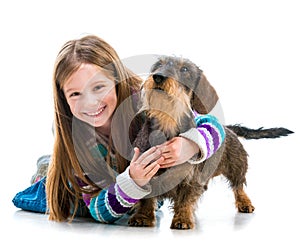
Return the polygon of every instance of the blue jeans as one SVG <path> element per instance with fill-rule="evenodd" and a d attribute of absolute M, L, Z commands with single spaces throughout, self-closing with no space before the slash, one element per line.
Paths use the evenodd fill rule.
<path fill-rule="evenodd" d="M 47 211 L 47 201 L 45 187 L 46 181 L 46 177 L 43 177 L 43 178 L 29 187 L 22 191 L 17 193 L 13 199 L 12 201 L 14 205 L 18 208 L 28 211 L 36 212 L 41 213 L 46 213 Z M 81 201 L 80 199 L 78 208 L 76 212 L 76 216 L 86 217 L 90 217 L 89 211 L 82 199 Z M 73 211 L 71 211 L 72 215 Z"/>
<path fill-rule="evenodd" d="M 26 210 L 36 212 L 45 213 L 47 210 L 47 205 L 46 194 L 45 189 L 46 177 L 43 178 L 26 189 L 16 194 L 12 201 L 15 206 L 24 210 Z"/>

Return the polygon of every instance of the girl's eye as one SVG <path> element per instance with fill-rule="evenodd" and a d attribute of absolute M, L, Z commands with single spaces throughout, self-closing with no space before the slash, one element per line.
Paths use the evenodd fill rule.
<path fill-rule="evenodd" d="M 102 85 L 98 85 L 94 87 L 94 91 L 100 90 L 103 86 Z"/>
<path fill-rule="evenodd" d="M 75 93 L 71 93 L 69 97 L 76 97 L 80 95 L 80 93 L 78 92 L 73 92 Z"/>

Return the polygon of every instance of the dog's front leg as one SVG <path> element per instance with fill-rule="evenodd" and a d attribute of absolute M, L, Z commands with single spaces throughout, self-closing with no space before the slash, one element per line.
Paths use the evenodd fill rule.
<path fill-rule="evenodd" d="M 133 143 L 133 146 L 139 148 L 140 152 L 142 152 L 142 153 L 149 149 L 151 146 L 149 142 L 150 126 L 150 122 L 148 119 L 143 125 L 141 129 L 138 133 Z"/>
<path fill-rule="evenodd" d="M 201 195 L 205 190 L 206 189 L 201 186 L 196 191 L 192 186 L 190 187 L 185 187 L 185 189 L 179 189 L 177 195 L 174 199 L 174 214 L 171 225 L 170 229 L 190 229 L 194 228 L 195 222 L 194 217 L 194 213 L 197 206 L 198 199 L 199 199 Z"/>
<path fill-rule="evenodd" d="M 155 220 L 156 222 L 155 215 L 156 199 L 154 198 L 151 198 L 147 199 L 141 199 L 137 207 L 136 211 L 132 217 L 130 218 L 128 223 L 130 226 L 151 227 L 155 225 Z"/>

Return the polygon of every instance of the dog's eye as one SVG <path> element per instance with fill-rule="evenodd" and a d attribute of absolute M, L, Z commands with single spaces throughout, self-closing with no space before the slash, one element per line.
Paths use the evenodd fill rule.
<path fill-rule="evenodd" d="M 188 68 L 186 66 L 182 66 L 184 67 L 181 67 L 180 72 L 188 72 Z"/>
<path fill-rule="evenodd" d="M 161 68 L 162 67 L 162 63 L 158 63 L 156 66 L 156 68 Z"/>
<path fill-rule="evenodd" d="M 153 66 L 151 70 L 151 72 L 152 72 L 162 67 L 162 63 L 160 62 L 158 62 L 154 65 Z"/>
<path fill-rule="evenodd" d="M 174 65 L 174 62 L 172 61 L 170 61 L 166 64 L 171 67 Z"/>

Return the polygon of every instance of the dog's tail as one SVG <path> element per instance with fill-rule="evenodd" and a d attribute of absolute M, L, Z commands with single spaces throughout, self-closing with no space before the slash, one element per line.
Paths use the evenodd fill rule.
<path fill-rule="evenodd" d="M 231 125 L 225 126 L 228 128 L 238 135 L 236 136 L 242 137 L 246 139 L 252 139 L 271 138 L 278 138 L 282 136 L 287 136 L 290 134 L 294 133 L 294 132 L 288 129 L 282 127 L 263 129 L 265 128 L 261 127 L 257 129 L 251 129 L 237 124 L 235 125 Z"/>

